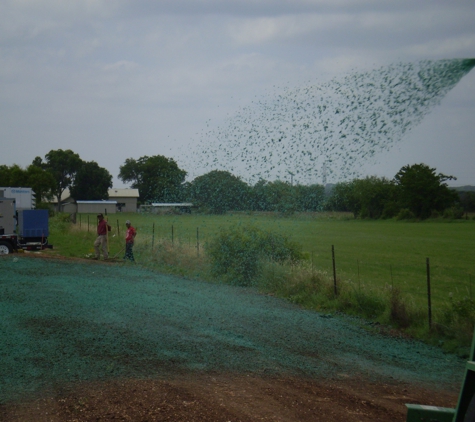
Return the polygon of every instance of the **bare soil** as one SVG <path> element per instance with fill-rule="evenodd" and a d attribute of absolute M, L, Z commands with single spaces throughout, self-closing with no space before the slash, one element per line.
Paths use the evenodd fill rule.
<path fill-rule="evenodd" d="M 59 391 L 54 395 L 30 402 L 0 407 L 0 420 L 7 422 L 32 421 L 40 422 L 73 421 L 196 421 L 208 422 L 231 421 L 235 422 L 266 421 L 291 422 L 296 421 L 354 422 L 379 421 L 406 421 L 406 403 L 418 403 L 455 408 L 458 396 L 453 392 L 429 390 L 413 385 L 366 383 L 364 379 L 320 380 L 248 376 L 224 374 L 194 374 L 175 376 L 168 379 L 126 380 L 78 385 L 74 390 L 66 392 Z"/>

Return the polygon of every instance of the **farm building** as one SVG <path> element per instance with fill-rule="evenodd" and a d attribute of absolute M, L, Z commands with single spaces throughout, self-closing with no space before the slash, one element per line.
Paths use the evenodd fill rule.
<path fill-rule="evenodd" d="M 139 189 L 125 188 L 121 189 L 117 188 L 113 188 L 108 190 L 109 200 L 113 200 L 117 202 L 117 212 L 137 212 L 137 201 L 139 197 Z"/>
<path fill-rule="evenodd" d="M 167 214 L 172 213 L 190 213 L 193 207 L 193 203 L 153 203 L 148 205 L 141 205 L 139 211 L 142 213 Z"/>
<path fill-rule="evenodd" d="M 101 206 L 95 203 L 99 203 L 112 202 L 107 205 L 108 213 L 123 212 L 137 212 L 137 201 L 139 197 L 139 193 L 138 189 L 124 188 L 112 188 L 108 190 L 109 199 L 106 201 L 76 201 L 71 197 L 69 189 L 66 189 L 61 196 L 61 207 L 63 212 L 72 213 L 87 213 L 91 212 L 94 213 L 97 211 L 83 211 L 85 210 L 94 209 Z M 55 196 L 53 203 L 57 208 L 59 202 Z M 104 212 L 104 206 L 101 205 L 102 209 L 100 212 Z M 114 208 L 114 211 L 109 211 L 110 207 Z"/>
<path fill-rule="evenodd" d="M 90 201 L 81 201 L 76 201 L 77 205 L 77 213 L 93 213 L 97 214 L 99 213 L 108 214 L 112 214 L 116 213 L 117 207 L 117 201 L 106 200 Z"/>

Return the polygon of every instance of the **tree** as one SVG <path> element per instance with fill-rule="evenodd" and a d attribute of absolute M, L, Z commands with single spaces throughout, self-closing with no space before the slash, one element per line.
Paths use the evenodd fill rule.
<path fill-rule="evenodd" d="M 248 209 L 250 189 L 248 185 L 239 178 L 226 171 L 215 170 L 198 177 L 193 180 L 190 191 L 192 200 L 198 204 L 196 205 L 207 207 L 210 213 L 219 214 L 223 214 L 231 210 L 243 210 Z"/>
<path fill-rule="evenodd" d="M 90 162 L 83 162 L 75 175 L 74 182 L 70 190 L 71 196 L 77 200 L 101 200 L 108 199 L 108 189 L 112 187 L 112 177 L 108 170 L 99 166 L 96 162 L 92 161 Z"/>
<path fill-rule="evenodd" d="M 326 202 L 325 207 L 327 210 L 345 212 L 353 212 L 355 218 L 357 218 L 360 209 L 360 205 L 354 192 L 355 186 L 353 182 L 339 182 L 333 187 L 330 195 Z"/>
<path fill-rule="evenodd" d="M 261 179 L 251 188 L 250 199 L 250 208 L 254 211 L 268 211 L 271 209 L 271 205 L 269 201 L 268 189 L 267 187 L 268 181 Z"/>
<path fill-rule="evenodd" d="M 31 187 L 35 193 L 36 203 L 38 207 L 39 203 L 53 199 L 54 193 L 56 186 L 55 179 L 51 173 L 41 168 L 34 165 L 27 166 L 26 173 L 27 180 L 25 186 Z"/>
<path fill-rule="evenodd" d="M 0 186 L 9 187 L 27 187 L 27 176 L 26 171 L 16 164 L 14 164 L 9 167 L 5 165 L 0 166 Z"/>
<path fill-rule="evenodd" d="M 37 157 L 33 160 L 32 165 L 37 166 L 51 173 L 55 181 L 55 186 L 54 193 L 58 200 L 58 209 L 61 209 L 61 197 L 65 189 L 70 187 L 73 183 L 77 172 L 83 162 L 79 156 L 71 150 L 64 151 L 60 149 L 58 150 L 52 150 L 47 154 L 45 156 L 45 162 L 39 157 Z"/>
<path fill-rule="evenodd" d="M 460 204 L 463 208 L 464 212 L 475 212 L 475 192 L 471 191 L 462 191 L 458 192 Z"/>
<path fill-rule="evenodd" d="M 359 217 L 364 218 L 378 219 L 383 216 L 390 217 L 395 212 L 393 211 L 395 198 L 394 191 L 394 183 L 385 178 L 381 178 L 374 176 L 370 176 L 363 179 L 357 179 L 352 182 L 353 186 L 353 204 L 357 205 L 353 211 L 357 213 Z"/>
<path fill-rule="evenodd" d="M 409 209 L 417 218 L 424 219 L 430 217 L 432 211 L 442 212 L 447 208 L 455 204 L 457 197 L 457 193 L 449 189 L 445 181 L 450 180 L 456 180 L 456 177 L 445 175 L 441 173 L 436 173 L 436 169 L 421 163 L 422 164 L 408 165 L 401 168 L 394 178 L 397 189 L 398 201 L 401 207 Z"/>
<path fill-rule="evenodd" d="M 296 209 L 299 211 L 309 211 L 313 212 L 322 210 L 325 194 L 325 188 L 321 185 L 314 184 L 312 185 L 297 185 L 293 188 L 296 204 Z"/>
<path fill-rule="evenodd" d="M 10 174 L 10 170 L 8 166 L 6 165 L 0 165 L 0 186 L 4 186 L 5 187 L 9 186 Z"/>
<path fill-rule="evenodd" d="M 173 202 L 181 199 L 181 190 L 186 176 L 186 172 L 180 169 L 174 160 L 160 155 L 154 156 L 145 156 L 141 157 L 137 160 L 130 158 L 126 159 L 125 164 L 120 167 L 120 172 L 118 177 L 124 182 L 132 182 L 132 187 L 139 190 L 140 200 L 143 203 L 158 202 Z"/>
<path fill-rule="evenodd" d="M 285 214 L 290 214 L 294 212 L 296 207 L 296 200 L 293 188 L 290 183 L 278 180 L 273 182 L 269 182 L 264 180 L 261 180 L 256 183 L 252 189 L 252 197 L 251 201 L 253 210 L 260 211 L 276 211 Z"/>
<path fill-rule="evenodd" d="M 55 182 L 53 176 L 45 170 L 31 164 L 26 170 L 15 164 L 10 167 L 4 165 L 0 166 L 0 186 L 13 187 L 28 187 L 32 189 L 35 194 L 37 205 L 41 202 L 52 198 L 55 187 Z"/>

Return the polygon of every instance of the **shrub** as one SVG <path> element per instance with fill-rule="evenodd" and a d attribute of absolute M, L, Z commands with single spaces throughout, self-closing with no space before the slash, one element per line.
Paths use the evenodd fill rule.
<path fill-rule="evenodd" d="M 254 226 L 235 226 L 230 228 L 224 229 L 213 239 L 206 244 L 207 253 L 211 263 L 211 273 L 217 277 L 224 277 L 225 281 L 240 285 L 250 285 L 260 273 L 261 269 L 260 261 L 267 260 L 282 263 L 286 261 L 296 262 L 301 259 L 303 255 L 299 246 L 282 235 L 262 230 Z"/>
<path fill-rule="evenodd" d="M 464 212 L 462 208 L 454 206 L 455 207 L 447 208 L 448 209 L 444 210 L 443 217 L 447 219 L 461 219 L 463 216 Z"/>
<path fill-rule="evenodd" d="M 50 218 L 54 216 L 55 214 L 55 212 L 53 207 L 51 204 L 44 202 L 37 202 L 35 206 L 36 209 L 44 209 L 48 210 L 48 215 Z"/>
<path fill-rule="evenodd" d="M 439 331 L 446 337 L 457 339 L 458 343 L 464 345 L 469 345 L 471 342 L 474 330 L 475 318 L 475 301 L 469 298 L 466 298 L 461 300 L 450 300 L 449 304 L 446 305 L 442 313 L 441 326 Z"/>
<path fill-rule="evenodd" d="M 71 226 L 70 215 L 66 213 L 57 213 L 54 217 L 49 219 L 49 224 L 50 232 L 55 232 L 59 233 L 64 234 L 68 232 Z"/>
<path fill-rule="evenodd" d="M 389 317 L 391 322 L 401 328 L 408 328 L 411 324 L 411 318 L 405 303 L 398 288 L 391 288 L 390 293 L 389 299 L 390 305 L 390 313 Z"/>
<path fill-rule="evenodd" d="M 414 219 L 415 217 L 414 213 L 408 209 L 406 208 L 404 208 L 400 210 L 396 217 L 397 220 L 405 220 Z"/>
<path fill-rule="evenodd" d="M 399 207 L 397 203 L 393 201 L 388 201 L 384 206 L 383 211 L 381 217 L 381 219 L 387 219 L 395 217 L 397 215 L 399 211 Z"/>
<path fill-rule="evenodd" d="M 361 316 L 368 319 L 375 319 L 382 315 L 387 307 L 383 296 L 375 290 L 366 288 L 365 289 L 355 288 L 352 282 L 342 282 L 341 280 L 337 280 L 338 290 L 338 295 L 334 297 L 333 283 L 328 283 L 327 288 L 327 298 L 331 299 L 332 296 L 337 310 L 346 313 L 353 315 Z"/>
<path fill-rule="evenodd" d="M 451 303 L 450 309 L 448 313 L 449 319 L 453 321 L 456 320 L 460 321 L 467 320 L 471 321 L 475 320 L 475 304 L 474 300 L 467 298 L 457 301 L 451 300 L 450 305 Z"/>
<path fill-rule="evenodd" d="M 384 301 L 381 297 L 370 290 L 363 291 L 359 290 L 355 290 L 352 295 L 352 300 L 353 299 L 357 308 L 359 314 L 366 318 L 375 319 L 383 313 L 385 309 L 385 305 Z"/>

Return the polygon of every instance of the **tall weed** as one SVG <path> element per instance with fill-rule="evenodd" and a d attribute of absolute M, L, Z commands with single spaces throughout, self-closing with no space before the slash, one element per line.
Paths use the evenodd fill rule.
<path fill-rule="evenodd" d="M 286 261 L 296 262 L 303 257 L 299 246 L 291 241 L 285 236 L 272 232 L 263 230 L 251 225 L 245 226 L 239 225 L 222 229 L 217 236 L 207 242 L 206 251 L 211 263 L 211 272 L 216 277 L 220 277 L 230 283 L 245 286 L 251 285 L 259 275 L 262 269 L 261 261 L 270 261 L 282 264 Z"/>

